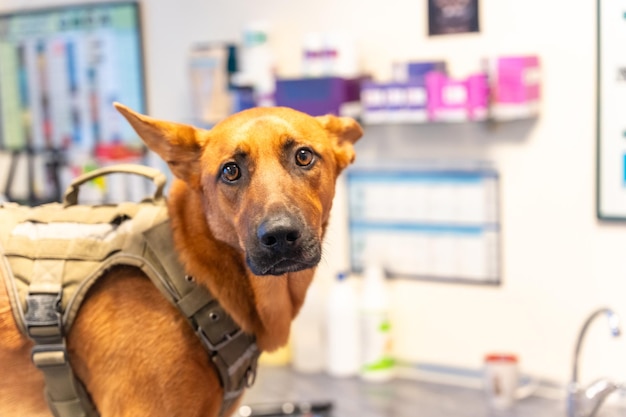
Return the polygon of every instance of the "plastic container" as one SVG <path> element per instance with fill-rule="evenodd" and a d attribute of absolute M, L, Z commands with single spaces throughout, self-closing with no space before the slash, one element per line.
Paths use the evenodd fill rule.
<path fill-rule="evenodd" d="M 361 297 L 361 307 L 362 357 L 361 376 L 364 380 L 373 381 L 387 381 L 394 377 L 395 363 L 392 354 L 391 324 L 389 310 L 389 296 L 385 278 L 385 274 L 381 266 L 375 262 L 366 266 Z"/>
<path fill-rule="evenodd" d="M 324 45 L 323 38 L 320 33 L 307 33 L 303 40 L 302 72 L 305 77 L 320 77 L 325 74 L 324 61 L 324 55 L 323 51 Z"/>
<path fill-rule="evenodd" d="M 241 56 L 242 72 L 235 77 L 236 82 L 239 84 L 251 85 L 254 89 L 257 106 L 273 106 L 276 85 L 275 68 L 275 58 L 269 44 L 269 25 L 264 22 L 253 22 L 244 31 L 244 45 L 241 51 Z"/>
<path fill-rule="evenodd" d="M 292 324 L 291 331 L 292 363 L 293 369 L 298 372 L 307 373 L 314 373 L 323 371 L 325 362 L 324 335 L 324 307 L 317 283 L 313 281 L 307 292 L 305 301 L 298 315 Z"/>
<path fill-rule="evenodd" d="M 516 392 L 518 388 L 519 376 L 517 356 L 512 354 L 489 354 L 485 356 L 484 381 L 484 385 L 488 403 L 493 409 L 509 409 L 514 405 L 516 398 Z"/>
<path fill-rule="evenodd" d="M 359 315 L 359 302 L 357 293 L 352 284 L 348 281 L 346 273 L 339 273 L 330 290 L 326 311 L 326 347 L 326 369 L 329 375 L 337 377 L 348 377 L 358 375 L 361 362 L 361 346 Z"/>

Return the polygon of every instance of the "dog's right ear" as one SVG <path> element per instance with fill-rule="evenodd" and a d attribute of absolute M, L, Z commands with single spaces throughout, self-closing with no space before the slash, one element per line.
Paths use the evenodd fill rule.
<path fill-rule="evenodd" d="M 339 117 L 332 115 L 326 115 L 322 116 L 317 116 L 316 119 L 335 139 L 335 154 L 339 173 L 355 160 L 355 153 L 352 145 L 357 142 L 363 135 L 363 131 L 361 127 L 354 119 L 347 117 Z"/>
<path fill-rule="evenodd" d="M 193 126 L 155 119 L 138 113 L 119 103 L 114 103 L 115 108 L 123 115 L 148 147 L 162 158 L 169 166 L 173 174 L 195 188 L 200 185 L 200 176 L 199 161 L 202 147 L 200 131 Z"/>

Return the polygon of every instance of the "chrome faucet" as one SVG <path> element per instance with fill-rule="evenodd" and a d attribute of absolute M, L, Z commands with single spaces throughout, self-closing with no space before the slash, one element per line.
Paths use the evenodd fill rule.
<path fill-rule="evenodd" d="M 567 413 L 568 417 L 594 417 L 605 400 L 610 394 L 618 389 L 622 388 L 622 384 L 615 383 L 606 379 L 601 379 L 594 382 L 584 389 L 579 383 L 579 357 L 583 340 L 587 330 L 594 319 L 599 316 L 605 314 L 608 320 L 610 330 L 613 337 L 619 336 L 621 332 L 619 317 L 614 311 L 608 308 L 602 308 L 595 311 L 588 317 L 580 331 L 577 341 L 573 361 L 573 368 L 572 379 L 568 386 L 567 401 Z"/>

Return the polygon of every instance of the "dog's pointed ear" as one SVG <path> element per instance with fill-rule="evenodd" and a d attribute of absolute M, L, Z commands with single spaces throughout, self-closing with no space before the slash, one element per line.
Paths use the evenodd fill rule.
<path fill-rule="evenodd" d="M 199 186 L 200 176 L 199 162 L 202 146 L 199 130 L 192 126 L 155 119 L 138 113 L 119 103 L 114 103 L 115 108 L 123 115 L 148 147 L 162 158 L 169 166 L 174 175 L 194 187 Z"/>
<path fill-rule="evenodd" d="M 347 117 L 338 117 L 333 115 L 317 116 L 316 118 L 329 133 L 336 138 L 336 142 L 335 153 L 337 162 L 338 172 L 340 172 L 354 161 L 355 157 L 353 146 L 363 135 L 363 131 L 360 125 L 354 119 Z"/>

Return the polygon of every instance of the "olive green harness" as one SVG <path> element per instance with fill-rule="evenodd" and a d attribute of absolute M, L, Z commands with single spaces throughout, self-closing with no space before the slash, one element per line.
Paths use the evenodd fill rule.
<path fill-rule="evenodd" d="M 50 408 L 55 417 L 99 416 L 84 386 L 76 379 L 70 365 L 65 337 L 69 332 L 87 292 L 102 275 L 113 267 L 121 265 L 136 267 L 142 270 L 169 301 L 173 303 L 188 320 L 207 351 L 218 372 L 224 393 L 220 416 L 225 412 L 254 380 L 259 352 L 253 336 L 243 332 L 204 286 L 196 284 L 195 280 L 186 274 L 174 250 L 168 213 L 162 194 L 166 177 L 156 169 L 135 165 L 118 165 L 97 170 L 78 178 L 67 190 L 63 204 L 55 203 L 33 208 L 10 203 L 0 206 L 0 275 L 4 276 L 13 313 L 19 329 L 33 341 L 32 360 L 43 373 L 46 387 L 45 394 Z M 151 178 L 157 187 L 154 196 L 139 203 L 88 206 L 76 204 L 80 185 L 94 178 L 111 173 L 134 173 Z"/>

